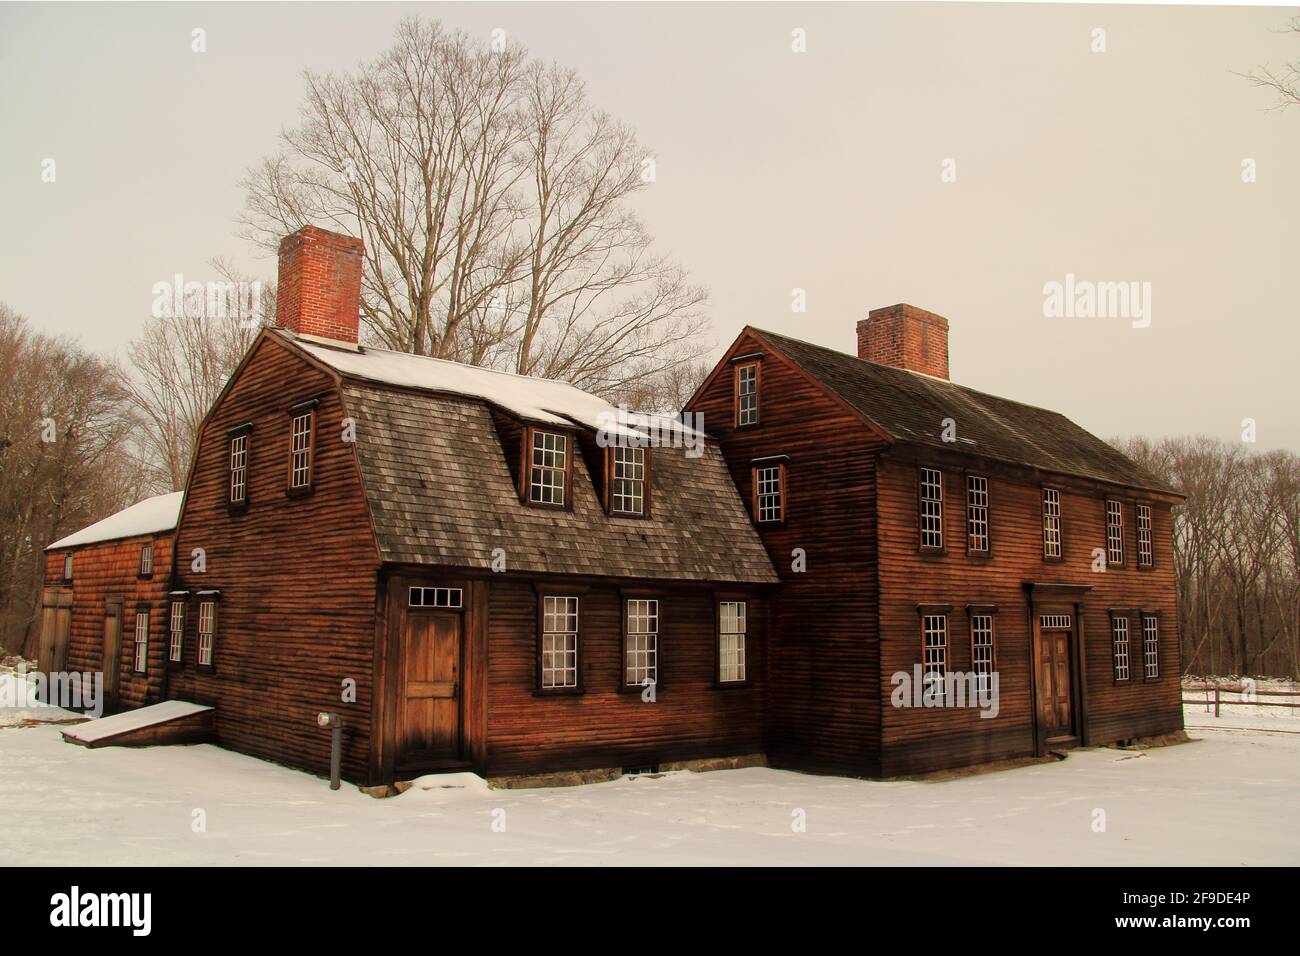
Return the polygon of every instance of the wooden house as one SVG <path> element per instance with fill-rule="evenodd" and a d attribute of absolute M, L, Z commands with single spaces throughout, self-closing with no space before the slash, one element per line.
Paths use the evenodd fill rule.
<path fill-rule="evenodd" d="M 751 327 L 745 328 L 689 404 L 721 447 L 781 579 L 768 637 L 767 753 L 773 765 L 808 770 L 888 776 L 1037 754 L 1077 744 L 1105 744 L 1182 730 L 1179 645 L 1170 509 L 1183 499 L 1114 449 L 1060 414 L 965 388 L 949 381 L 947 320 L 908 304 L 874 310 L 858 324 L 857 357 Z M 978 687 L 997 682 L 997 707 L 955 706 L 954 674 Z M 918 677 L 948 691 L 919 702 L 909 691 Z"/>
<path fill-rule="evenodd" d="M 102 708 L 105 713 L 156 703 L 164 699 L 163 667 L 169 611 L 174 536 L 182 495 L 175 493 L 150 498 L 50 544 L 46 550 L 38 667 L 43 673 L 102 674 Z"/>
<path fill-rule="evenodd" d="M 149 607 L 143 672 L 120 673 L 124 706 L 162 698 L 212 706 L 218 743 L 318 773 L 329 767 L 329 736 L 315 721 L 323 711 L 342 718 L 344 776 L 377 785 L 439 769 L 468 768 L 489 776 L 572 770 L 643 768 L 710 758 L 753 758 L 804 771 L 890 776 L 1168 733 L 1182 728 L 1170 510 L 1181 500 L 1114 449 L 1056 413 L 963 388 L 948 380 L 947 320 L 907 305 L 873 311 L 858 327 L 858 357 L 746 327 L 678 419 L 633 419 L 574 386 L 358 345 L 361 242 L 309 226 L 282 241 L 276 328 L 262 330 L 202 425 L 173 542 L 153 534 L 156 583 L 128 593 L 126 560 L 144 539 L 124 536 L 95 546 L 117 576 L 91 591 L 73 574 L 72 615 L 85 614 L 82 663 L 96 661 L 110 601 Z M 54 579 L 67 541 L 52 545 L 48 621 L 55 630 L 66 584 Z"/>

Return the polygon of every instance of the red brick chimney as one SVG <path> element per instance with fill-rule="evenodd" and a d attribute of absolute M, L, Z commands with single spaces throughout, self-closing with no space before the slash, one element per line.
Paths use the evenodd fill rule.
<path fill-rule="evenodd" d="M 357 344 L 359 337 L 359 314 L 363 248 L 361 239 L 307 225 L 280 241 L 276 325 L 296 333 Z"/>
<path fill-rule="evenodd" d="M 943 317 L 907 304 L 899 304 L 871 310 L 867 318 L 857 322 L 858 357 L 867 361 L 909 370 L 949 380 L 948 321 Z"/>

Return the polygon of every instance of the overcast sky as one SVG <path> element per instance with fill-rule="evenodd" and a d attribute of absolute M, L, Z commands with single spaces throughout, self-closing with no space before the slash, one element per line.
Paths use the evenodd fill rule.
<path fill-rule="evenodd" d="M 117 355 L 148 316 L 154 283 L 178 273 L 209 279 L 208 261 L 220 255 L 270 278 L 275 266 L 235 236 L 242 170 L 275 150 L 278 130 L 297 116 L 303 69 L 344 70 L 386 47 L 398 18 L 415 10 L 485 39 L 499 26 L 539 55 L 580 69 L 595 103 L 632 125 L 657 157 L 658 179 L 637 204 L 656 236 L 711 291 L 711 359 L 748 323 L 853 352 L 855 323 L 871 308 L 905 300 L 950 319 L 952 378 L 959 383 L 1060 410 L 1099 435 L 1204 433 L 1237 441 L 1243 417 L 1257 420 L 1259 448 L 1300 447 L 1296 359 L 1300 352 L 1300 110 L 1267 112 L 1273 100 L 1233 73 L 1300 58 L 1300 37 L 1277 35 L 1292 9 L 1254 8 L 895 4 L 399 5 L 369 4 L 0 5 L 0 298 L 47 332 L 76 336 L 88 347 Z M 1138 328 L 1127 318 L 1045 317 L 1044 285 L 1077 280 L 1150 282 L 1150 327 Z M 194 27 L 207 30 L 207 53 L 189 49 Z M 806 30 L 807 53 L 791 52 L 791 30 Z M 807 313 L 790 309 L 795 288 L 806 289 Z M 56 160 L 57 181 L 42 183 L 42 160 Z M 1095 27 L 1105 29 L 1105 53 L 1091 52 Z M 1257 182 L 1241 181 L 1246 159 L 1254 160 Z M 955 161 L 956 182 L 942 181 L 948 159 Z"/>

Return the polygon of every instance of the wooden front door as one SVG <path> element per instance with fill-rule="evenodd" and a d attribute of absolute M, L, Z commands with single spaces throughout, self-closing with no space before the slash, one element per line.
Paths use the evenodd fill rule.
<path fill-rule="evenodd" d="M 69 588 L 47 588 L 42 595 L 42 609 L 41 632 L 38 653 L 38 669 L 47 674 L 66 670 L 73 594 Z"/>
<path fill-rule="evenodd" d="M 1072 696 L 1071 629 L 1041 627 L 1039 632 L 1037 696 L 1040 735 L 1048 739 L 1072 736 L 1074 732 Z"/>
<path fill-rule="evenodd" d="M 122 619 L 122 599 L 110 599 L 106 602 L 103 626 L 103 655 L 102 659 L 104 710 L 110 713 L 117 709 L 119 698 L 119 685 L 121 665 Z"/>
<path fill-rule="evenodd" d="M 397 765 L 399 770 L 433 769 L 461 762 L 461 714 L 462 622 L 459 613 L 420 611 L 412 609 L 405 614 L 402 638 L 402 673 L 400 678 L 397 723 Z"/>

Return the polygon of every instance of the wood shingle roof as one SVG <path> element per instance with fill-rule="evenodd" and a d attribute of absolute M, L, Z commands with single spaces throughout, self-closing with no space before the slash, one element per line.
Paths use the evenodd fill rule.
<path fill-rule="evenodd" d="M 1014 465 L 1173 495 L 1179 495 L 1109 444 L 1085 430 L 1059 413 L 981 392 L 938 378 L 868 361 L 831 349 L 752 327 L 748 329 L 853 408 L 893 440 L 962 452 Z M 942 435 L 946 418 L 955 421 L 956 442 L 945 442 Z"/>

